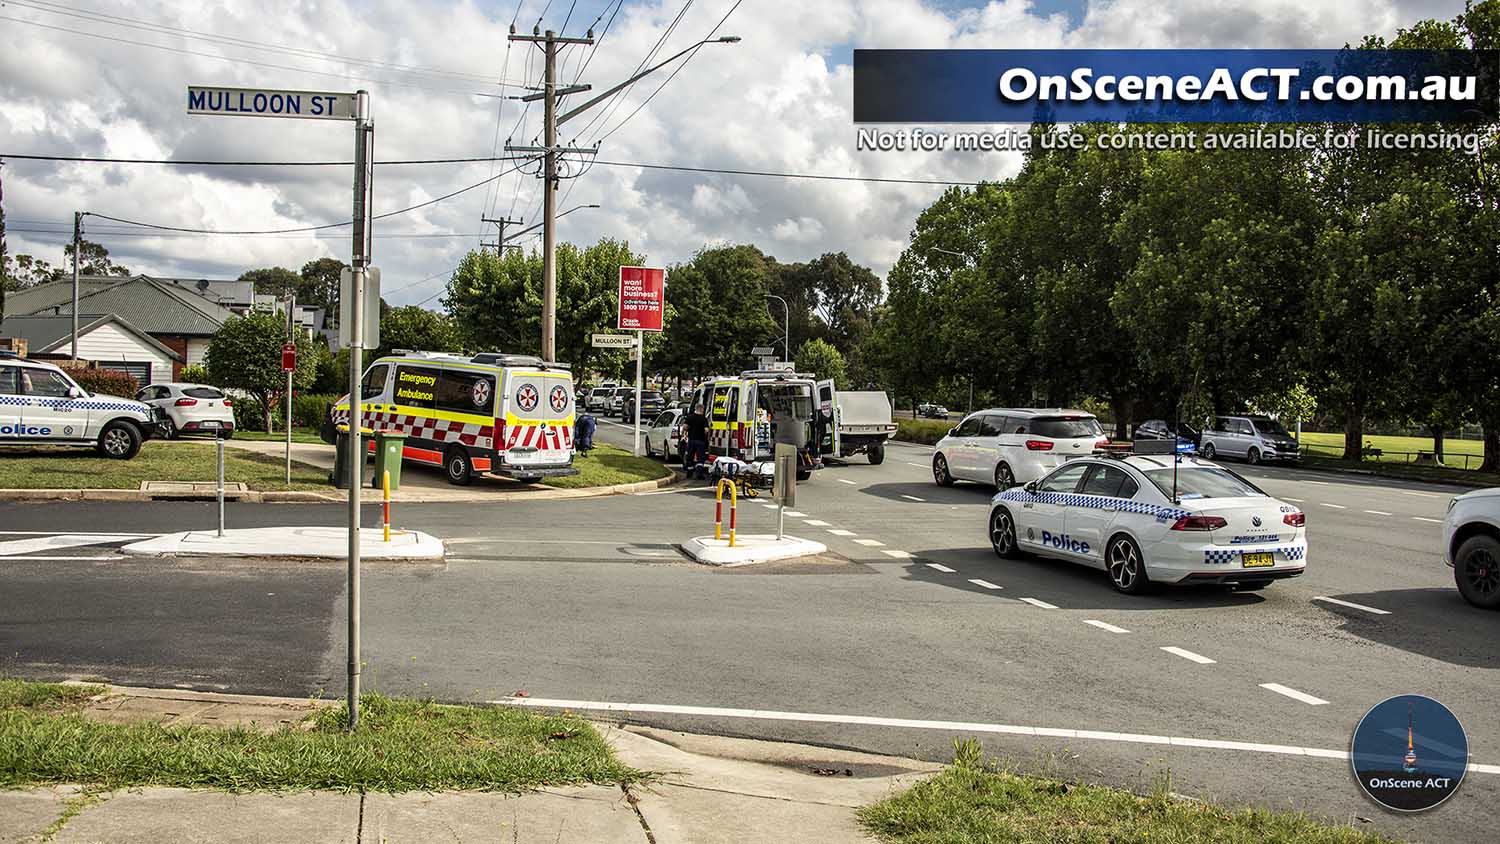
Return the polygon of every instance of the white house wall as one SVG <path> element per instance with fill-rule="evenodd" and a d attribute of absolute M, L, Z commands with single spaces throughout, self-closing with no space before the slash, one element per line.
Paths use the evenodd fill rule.
<path fill-rule="evenodd" d="M 186 344 L 186 363 L 190 365 L 198 365 L 203 363 L 210 342 L 208 338 L 188 338 Z"/>
<path fill-rule="evenodd" d="M 147 345 L 134 335 L 120 329 L 112 324 L 104 324 L 79 337 L 79 358 L 105 363 L 117 363 L 126 362 L 151 364 L 151 382 L 172 381 L 172 363 L 169 357 L 152 346 Z"/>

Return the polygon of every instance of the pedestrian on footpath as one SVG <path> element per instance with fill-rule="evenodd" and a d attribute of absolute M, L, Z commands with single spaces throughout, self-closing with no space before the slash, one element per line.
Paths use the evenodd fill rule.
<path fill-rule="evenodd" d="M 709 420 L 704 414 L 702 404 L 695 404 L 683 422 L 688 442 L 685 464 L 689 477 L 706 478 L 707 474 L 705 463 L 708 451 L 708 442 Z"/>

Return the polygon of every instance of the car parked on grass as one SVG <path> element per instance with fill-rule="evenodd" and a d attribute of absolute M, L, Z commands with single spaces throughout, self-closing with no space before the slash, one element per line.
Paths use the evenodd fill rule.
<path fill-rule="evenodd" d="M 136 393 L 136 400 L 159 408 L 163 415 L 163 436 L 168 439 L 190 434 L 207 434 L 227 439 L 233 436 L 235 428 L 232 399 L 216 387 L 199 384 L 173 382 L 147 385 Z"/>
<path fill-rule="evenodd" d="M 675 457 L 680 460 L 684 452 L 681 421 L 684 414 L 684 410 L 675 408 L 662 411 L 650 423 L 650 427 L 645 431 L 644 447 L 647 457 L 659 453 L 665 462 L 672 463 Z"/>
<path fill-rule="evenodd" d="M 1474 606 L 1489 609 L 1500 609 L 1500 488 L 1486 488 L 1462 494 L 1450 500 L 1442 529 L 1444 560 L 1454 571 L 1456 585 L 1461 595 Z"/>
<path fill-rule="evenodd" d="M 1280 422 L 1263 415 L 1243 415 L 1239 416 L 1215 416 L 1201 434 L 1200 451 L 1207 460 L 1222 456 L 1241 458 L 1252 464 L 1270 461 L 1299 461 L 1299 444 Z"/>
<path fill-rule="evenodd" d="M 1068 460 L 1089 455 L 1097 448 L 1109 444 L 1096 417 L 1083 410 L 1021 408 L 995 408 L 972 413 L 937 443 L 932 464 L 934 479 L 939 486 L 950 486 L 958 479 L 990 484 L 1001 490 L 1039 478 Z"/>
<path fill-rule="evenodd" d="M 1308 561 L 1304 514 L 1297 507 L 1270 497 L 1247 480 L 1215 464 L 1191 456 L 1126 454 L 1077 459 L 1024 486 L 1001 491 L 992 500 L 989 516 L 990 539 L 997 556 L 1009 559 L 1030 552 L 1105 570 L 1117 591 L 1135 595 L 1156 584 L 1219 583 L 1241 590 L 1258 590 L 1279 579 L 1301 576 Z"/>
<path fill-rule="evenodd" d="M 143 442 L 158 433 L 161 423 L 160 409 L 132 399 L 92 393 L 84 389 L 55 364 L 0 354 L 0 445 L 49 445 L 93 447 L 106 457 L 129 460 L 138 453 Z"/>

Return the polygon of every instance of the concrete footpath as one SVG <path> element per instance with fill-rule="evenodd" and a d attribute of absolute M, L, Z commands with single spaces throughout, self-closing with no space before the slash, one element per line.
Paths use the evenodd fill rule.
<path fill-rule="evenodd" d="M 234 794 L 174 788 L 142 788 L 100 793 L 69 785 L 0 792 L 0 844 L 40 843 L 253 842 L 511 842 L 518 844 L 781 844 L 788 842 L 872 844 L 854 820 L 854 810 L 905 788 L 938 766 L 911 760 L 791 744 L 726 738 L 596 723 L 623 763 L 658 775 L 645 785 L 547 788 L 521 794 L 474 792 L 383 794 L 312 792 Z M 110 722 L 154 721 L 165 724 L 253 725 L 268 729 L 295 722 L 326 701 L 114 687 L 85 713 Z"/>

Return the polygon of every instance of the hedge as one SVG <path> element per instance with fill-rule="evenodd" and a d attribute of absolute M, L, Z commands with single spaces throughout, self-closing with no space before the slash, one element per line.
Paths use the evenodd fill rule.
<path fill-rule="evenodd" d="M 140 387 L 137 380 L 129 374 L 109 369 L 67 365 L 61 368 L 83 388 L 90 392 L 126 398 L 133 397 Z"/>

